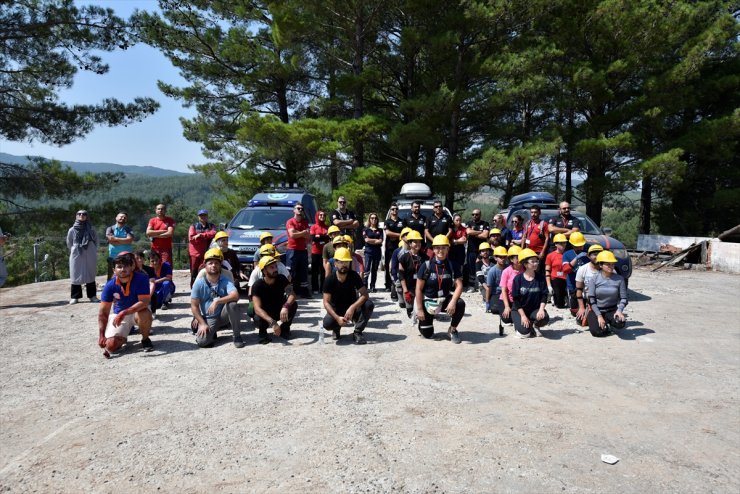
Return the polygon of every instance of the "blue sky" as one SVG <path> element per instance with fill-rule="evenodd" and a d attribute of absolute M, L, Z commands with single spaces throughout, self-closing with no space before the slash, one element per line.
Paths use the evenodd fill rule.
<path fill-rule="evenodd" d="M 71 103 L 96 103 L 106 97 L 114 97 L 127 103 L 137 96 L 149 96 L 160 102 L 161 108 L 157 113 L 140 122 L 124 127 L 98 127 L 85 138 L 63 147 L 50 146 L 38 143 L 12 142 L 0 139 L 0 151 L 16 155 L 39 155 L 60 160 L 84 162 L 106 162 L 126 165 L 153 166 L 185 172 L 189 171 L 187 165 L 205 162 L 198 143 L 189 142 L 183 137 L 179 116 L 194 116 L 194 111 L 182 108 L 179 102 L 163 96 L 156 86 L 157 80 L 183 86 L 184 81 L 166 58 L 156 50 L 144 45 L 138 45 L 127 50 L 101 54 L 111 69 L 103 77 L 79 71 L 72 89 L 62 92 L 59 99 Z M 92 4 L 112 8 L 120 17 L 128 17 L 135 9 L 146 10 L 157 10 L 157 2 L 153 0 L 110 0 L 84 1 L 76 0 L 77 5 Z"/>

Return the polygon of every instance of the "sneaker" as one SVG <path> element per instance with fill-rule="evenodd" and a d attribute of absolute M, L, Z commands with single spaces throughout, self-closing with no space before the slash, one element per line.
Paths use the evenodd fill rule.
<path fill-rule="evenodd" d="M 239 336 L 234 338 L 233 343 L 236 348 L 243 348 L 245 345 L 241 337 L 242 336 Z"/>
<path fill-rule="evenodd" d="M 458 344 L 462 343 L 457 330 L 452 330 L 448 332 L 450 336 L 450 339 L 453 344 Z"/>
<path fill-rule="evenodd" d="M 354 332 L 353 335 L 354 343 L 358 345 L 363 345 L 367 343 L 367 342 L 362 333 Z"/>
<path fill-rule="evenodd" d="M 161 309 L 164 310 L 169 310 L 169 304 L 168 302 L 164 302 L 162 305 Z"/>
<path fill-rule="evenodd" d="M 73 298 L 74 299 L 70 299 L 69 304 L 69 305 L 73 305 L 78 303 L 79 299 Z"/>
<path fill-rule="evenodd" d="M 405 301 L 399 301 L 399 307 L 402 308 L 406 308 L 406 306 Z"/>
<path fill-rule="evenodd" d="M 523 339 L 527 339 L 531 337 L 532 332 L 531 332 L 528 334 L 522 334 L 516 330 L 514 331 L 514 335 L 516 338 Z"/>
<path fill-rule="evenodd" d="M 144 352 L 149 352 L 153 351 L 154 348 L 152 343 L 150 339 L 146 338 L 141 340 L 143 341 L 141 342 Z"/>
<path fill-rule="evenodd" d="M 264 345 L 269 343 L 272 341 L 270 337 L 268 336 L 262 336 L 258 341 L 258 343 Z"/>
<path fill-rule="evenodd" d="M 90 296 L 89 301 L 92 303 L 100 303 L 100 299 L 99 299 L 95 296 L 91 297 Z"/>
<path fill-rule="evenodd" d="M 371 293 L 376 293 L 377 291 L 375 287 L 372 287 L 370 290 Z"/>
<path fill-rule="evenodd" d="M 340 338 L 340 331 L 339 329 L 336 329 L 332 330 L 332 339 L 335 340 L 339 340 Z"/>

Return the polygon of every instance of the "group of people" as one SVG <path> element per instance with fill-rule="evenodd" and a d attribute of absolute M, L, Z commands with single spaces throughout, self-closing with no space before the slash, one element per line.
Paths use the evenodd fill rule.
<path fill-rule="evenodd" d="M 365 344 L 363 333 L 373 313 L 378 268 L 385 251 L 387 287 L 424 339 L 434 337 L 434 320 L 446 323 L 449 341 L 460 344 L 458 329 L 466 309 L 463 291 L 480 292 L 486 311 L 499 317 L 499 332 L 503 334 L 503 323 L 513 324 L 516 338 L 534 337 L 550 321 L 546 306 L 551 300 L 557 308 L 569 308 L 578 322 L 598 337 L 625 326 L 626 282 L 615 270 L 616 258 L 597 244 L 588 247 L 567 202 L 560 205 L 561 215 L 547 222 L 540 220 L 538 206 L 530 208 L 531 220 L 526 223 L 515 217 L 510 230 L 503 215 L 495 215 L 492 228 L 476 208 L 467 224 L 460 215 L 446 216 L 440 202 L 435 202 L 431 219 L 420 214 L 420 203 L 413 203 L 409 218 L 400 218 L 394 203 L 382 230 L 377 213 L 370 213 L 362 233 L 365 241 L 364 257 L 356 253 L 352 234 L 361 226 L 343 197 L 339 197 L 337 210 L 329 213 L 319 210 L 311 227 L 305 217 L 303 204 L 295 204 L 293 217 L 285 224 L 288 237 L 285 265 L 272 243 L 272 233 L 263 232 L 251 277 L 242 267 L 235 252 L 228 248 L 228 235 L 208 221 L 208 210 L 198 210 L 198 221 L 189 226 L 192 329 L 198 347 L 213 346 L 220 328 L 230 327 L 235 347 L 244 347 L 239 324 L 240 281 L 248 281 L 248 313 L 258 331 L 259 343 L 268 344 L 273 336 L 289 339 L 298 308 L 297 296 L 311 297 L 311 291 L 322 293 L 324 310 L 323 327 L 339 340 L 342 328 L 351 326 L 354 343 Z M 140 331 L 145 352 L 153 348 L 150 336 L 157 309 L 167 309 L 176 290 L 172 277 L 172 234 L 176 223 L 166 215 L 166 206 L 160 203 L 145 232 L 153 240 L 147 264 L 146 252 L 130 252 L 135 239 L 124 211 L 116 215 L 116 223 L 106 230 L 109 247 L 109 279 L 101 293 L 99 316 L 99 343 L 107 357 L 120 348 L 134 327 Z M 78 211 L 76 220 L 68 235 L 73 288 L 71 303 L 78 302 L 85 284 L 89 300 L 96 302 L 94 276 L 97 238 L 85 211 Z M 312 269 L 308 279 L 308 242 L 310 238 Z"/>

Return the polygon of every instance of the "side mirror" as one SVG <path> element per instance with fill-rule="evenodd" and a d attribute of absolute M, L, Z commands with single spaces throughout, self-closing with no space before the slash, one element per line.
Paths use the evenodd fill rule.
<path fill-rule="evenodd" d="M 611 235 L 613 231 L 612 228 L 606 227 L 605 227 L 602 229 L 605 235 Z"/>

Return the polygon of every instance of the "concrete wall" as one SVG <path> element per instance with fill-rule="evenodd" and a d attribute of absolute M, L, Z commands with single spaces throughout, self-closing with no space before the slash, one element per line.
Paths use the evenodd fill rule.
<path fill-rule="evenodd" d="M 719 241 L 718 239 L 711 239 L 710 262 L 712 270 L 717 271 L 740 274 L 740 243 L 732 243 Z"/>
<path fill-rule="evenodd" d="M 687 248 L 693 244 L 697 244 L 703 241 L 712 239 L 705 237 L 666 236 L 660 235 L 650 235 L 638 234 L 637 249 L 639 251 L 659 252 L 661 244 L 668 244 L 683 249 Z"/>

